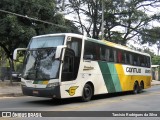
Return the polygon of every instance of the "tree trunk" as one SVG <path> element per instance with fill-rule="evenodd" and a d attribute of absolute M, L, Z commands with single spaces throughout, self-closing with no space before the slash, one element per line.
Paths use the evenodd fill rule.
<path fill-rule="evenodd" d="M 9 58 L 10 70 L 10 85 L 14 85 L 13 84 L 12 71 L 14 70 L 14 66 L 13 59 Z"/>

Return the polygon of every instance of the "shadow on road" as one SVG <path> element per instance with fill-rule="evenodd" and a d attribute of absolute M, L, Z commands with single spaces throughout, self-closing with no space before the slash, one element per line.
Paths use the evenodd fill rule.
<path fill-rule="evenodd" d="M 38 100 L 30 101 L 26 102 L 32 104 L 36 105 L 35 104 L 43 105 L 47 106 L 45 105 L 52 106 L 59 106 L 67 104 L 79 103 L 83 103 L 81 100 L 81 98 L 75 98 L 59 99 L 52 99 L 48 98 L 44 99 L 43 97 L 43 99 L 39 98 Z M 95 101 L 97 100 L 110 98 L 114 98 L 118 97 L 117 98 L 121 96 L 134 95 L 132 92 L 120 92 L 118 93 L 112 93 L 100 95 L 93 96 L 92 100 L 90 101 Z M 143 93 L 147 92 L 145 91 L 141 92 Z"/>

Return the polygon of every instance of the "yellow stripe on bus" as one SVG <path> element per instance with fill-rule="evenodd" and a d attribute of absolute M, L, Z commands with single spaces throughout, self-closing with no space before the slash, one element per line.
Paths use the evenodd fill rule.
<path fill-rule="evenodd" d="M 122 90 L 123 91 L 133 90 L 133 88 L 135 81 L 138 81 L 139 85 L 142 80 L 144 83 L 144 88 L 148 88 L 152 85 L 150 84 L 151 82 L 151 76 L 147 76 L 135 75 L 125 75 L 123 68 L 123 66 L 119 64 L 115 64 L 115 65 L 117 72 L 120 82 Z"/>

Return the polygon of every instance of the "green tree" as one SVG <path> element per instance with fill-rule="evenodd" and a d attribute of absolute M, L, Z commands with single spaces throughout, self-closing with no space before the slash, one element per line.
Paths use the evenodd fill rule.
<path fill-rule="evenodd" d="M 160 41 L 160 27 L 154 27 L 150 29 L 145 29 L 143 30 L 144 34 L 142 36 L 142 43 L 147 43 L 147 41 L 150 45 L 153 44 L 157 43 L 157 41 Z"/>
<path fill-rule="evenodd" d="M 152 56 L 152 64 L 155 65 L 160 65 L 160 56 L 156 55 L 153 55 L 155 56 Z"/>
<path fill-rule="evenodd" d="M 75 26 L 73 29 L 74 24 L 69 21 L 66 21 L 63 15 L 59 13 L 58 13 L 55 0 L 26 0 L 1 0 L 0 3 L 0 46 L 4 51 L 5 52 L 8 59 L 9 59 L 11 68 L 13 67 L 13 60 L 12 58 L 14 49 L 18 47 L 26 47 L 28 43 L 32 36 L 51 33 L 64 32 L 78 32 L 78 30 Z"/>
<path fill-rule="evenodd" d="M 108 0 L 104 0 L 104 4 L 105 8 L 104 13 L 104 29 L 105 37 L 107 40 L 119 43 L 126 45 L 127 41 L 130 40 L 135 37 L 135 36 L 139 38 L 145 35 L 147 35 L 144 30 L 145 29 L 149 29 L 150 25 L 149 24 L 150 22 L 155 20 L 159 20 L 160 15 L 157 12 L 152 15 L 145 14 L 148 12 L 152 9 L 156 7 L 159 7 L 159 0 Z M 66 0 L 65 8 L 68 14 L 71 14 L 78 18 L 73 20 L 78 27 L 81 28 L 82 33 L 86 32 L 89 37 L 97 38 L 100 36 L 101 30 L 102 21 L 101 17 L 102 13 L 102 0 L 68 0 L 67 2 Z M 117 30 L 118 27 L 121 30 Z M 119 36 L 121 36 L 120 38 L 119 40 Z M 142 42 L 141 39 L 140 42 Z M 62 1 L 64 0 L 59 0 Z M 116 36 L 116 41 L 115 39 Z"/>

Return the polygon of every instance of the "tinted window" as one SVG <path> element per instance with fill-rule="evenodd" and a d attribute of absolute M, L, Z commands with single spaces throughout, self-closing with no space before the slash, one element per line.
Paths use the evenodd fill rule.
<path fill-rule="evenodd" d="M 100 60 L 104 61 L 108 61 L 107 57 L 108 55 L 108 53 L 106 47 L 102 45 L 100 48 Z"/>
<path fill-rule="evenodd" d="M 118 59 L 118 63 L 122 63 L 122 51 L 118 50 L 117 59 Z"/>
<path fill-rule="evenodd" d="M 112 62 L 123 64 L 127 64 L 137 66 L 146 67 L 150 67 L 150 57 L 148 57 L 135 53 L 130 52 L 128 51 L 122 50 L 115 48 L 111 48 L 113 47 L 98 44 L 93 42 L 87 41 L 85 42 L 84 59 L 99 60 L 103 61 Z"/>
<path fill-rule="evenodd" d="M 111 47 L 109 50 L 109 62 L 114 62 L 114 51 Z"/>
<path fill-rule="evenodd" d="M 100 59 L 100 47 L 95 43 L 89 41 L 85 41 L 84 55 L 84 59 L 98 60 Z"/>
<path fill-rule="evenodd" d="M 150 57 L 146 57 L 147 59 L 147 61 L 146 66 L 149 67 L 151 66 L 150 61 Z"/>

